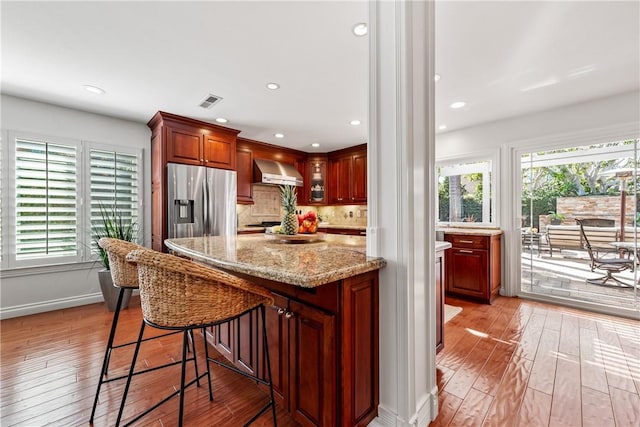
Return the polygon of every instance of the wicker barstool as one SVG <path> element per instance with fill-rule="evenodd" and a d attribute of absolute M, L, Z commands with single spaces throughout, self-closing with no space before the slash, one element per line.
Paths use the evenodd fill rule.
<path fill-rule="evenodd" d="M 106 251 L 109 259 L 110 271 L 114 286 L 119 288 L 118 300 L 114 313 L 110 332 L 104 355 L 102 367 L 89 422 L 92 424 L 93 422 L 102 385 L 109 382 L 127 378 L 127 374 L 111 378 L 107 378 L 112 350 L 119 348 L 136 344 L 137 341 L 128 342 L 116 345 L 114 345 L 115 336 L 120 312 L 120 307 L 126 290 L 138 289 L 138 272 L 135 264 L 126 261 L 126 257 L 128 253 L 134 250 L 144 249 L 145 248 L 134 243 L 112 238 L 101 238 L 97 244 Z M 140 374 L 180 363 L 178 361 L 136 372 L 136 374 Z M 143 339 L 145 341 L 163 337 L 169 335 L 178 333 L 179 331 Z M 197 373 L 197 361 L 193 361 Z"/>
<path fill-rule="evenodd" d="M 198 377 L 186 384 L 185 363 L 189 331 L 229 322 L 253 310 L 259 310 L 262 318 L 262 328 L 263 348 L 266 365 L 265 379 L 252 375 L 209 357 L 206 335 L 203 333 L 207 370 L 201 377 L 207 376 L 209 383 L 209 398 L 213 400 L 209 362 L 213 362 L 269 387 L 270 401 L 244 425 L 249 425 L 271 407 L 274 425 L 277 425 L 265 320 L 265 305 L 272 305 L 274 300 L 270 292 L 262 287 L 219 270 L 198 264 L 180 257 L 149 250 L 136 250 L 127 255 L 127 260 L 136 263 L 138 269 L 140 294 L 143 317 L 139 337 L 141 338 L 146 325 L 161 329 L 182 331 L 183 335 L 182 369 L 179 389 L 142 413 L 127 421 L 127 426 L 136 421 L 173 397 L 179 394 L 179 426 L 182 426 L 184 410 L 184 390 L 194 383 Z M 125 388 L 116 424 L 120 425 L 139 349 L 139 343 L 134 352 L 133 360 Z"/>

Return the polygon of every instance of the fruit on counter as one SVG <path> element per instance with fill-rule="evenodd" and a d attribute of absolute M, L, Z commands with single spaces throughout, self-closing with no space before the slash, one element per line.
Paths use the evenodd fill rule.
<path fill-rule="evenodd" d="M 281 193 L 281 201 L 284 212 L 285 212 L 281 222 L 281 233 L 287 235 L 295 235 L 298 231 L 298 219 L 295 210 L 297 201 L 296 186 L 285 185 L 280 187 Z"/>
<path fill-rule="evenodd" d="M 298 233 L 304 233 L 309 234 L 317 232 L 318 223 L 318 219 L 316 213 L 312 211 L 308 211 L 305 215 L 298 215 Z"/>
<path fill-rule="evenodd" d="M 271 232 L 277 234 L 281 234 L 281 227 L 280 225 L 276 225 L 271 228 Z"/>

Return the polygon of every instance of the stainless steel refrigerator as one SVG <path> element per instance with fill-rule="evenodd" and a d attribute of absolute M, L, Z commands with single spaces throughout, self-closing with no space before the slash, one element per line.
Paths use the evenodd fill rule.
<path fill-rule="evenodd" d="M 224 235 L 235 236 L 237 231 L 236 202 L 237 185 L 236 172 L 226 170 L 170 163 L 167 167 L 168 191 L 167 196 L 168 238 L 195 237 L 217 235 Z"/>

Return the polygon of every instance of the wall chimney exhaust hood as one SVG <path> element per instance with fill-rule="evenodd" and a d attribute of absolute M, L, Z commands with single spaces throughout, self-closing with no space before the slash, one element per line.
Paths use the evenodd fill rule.
<path fill-rule="evenodd" d="M 267 184 L 282 185 L 303 186 L 303 178 L 295 167 L 294 165 L 279 162 L 271 160 L 259 159 L 254 159 L 254 181 L 258 183 Z"/>

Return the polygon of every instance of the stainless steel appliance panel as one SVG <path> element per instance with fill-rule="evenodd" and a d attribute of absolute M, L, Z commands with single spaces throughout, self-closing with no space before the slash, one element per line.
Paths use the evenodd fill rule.
<path fill-rule="evenodd" d="M 237 218 L 236 214 L 237 186 L 236 172 L 198 166 L 175 164 L 167 164 L 168 183 L 167 200 L 168 238 L 198 237 L 212 235 L 226 235 L 235 236 L 237 232 Z"/>
<path fill-rule="evenodd" d="M 207 168 L 207 184 L 205 188 L 205 235 L 220 235 L 235 236 L 237 232 L 237 218 L 236 214 L 237 192 L 237 181 L 236 172 L 227 170 Z"/>
<path fill-rule="evenodd" d="M 206 178 L 206 171 L 204 167 L 176 164 L 167 164 L 168 187 L 167 198 L 168 238 L 195 237 L 204 235 L 205 229 L 204 219 L 205 215 L 204 208 L 204 198 Z"/>

